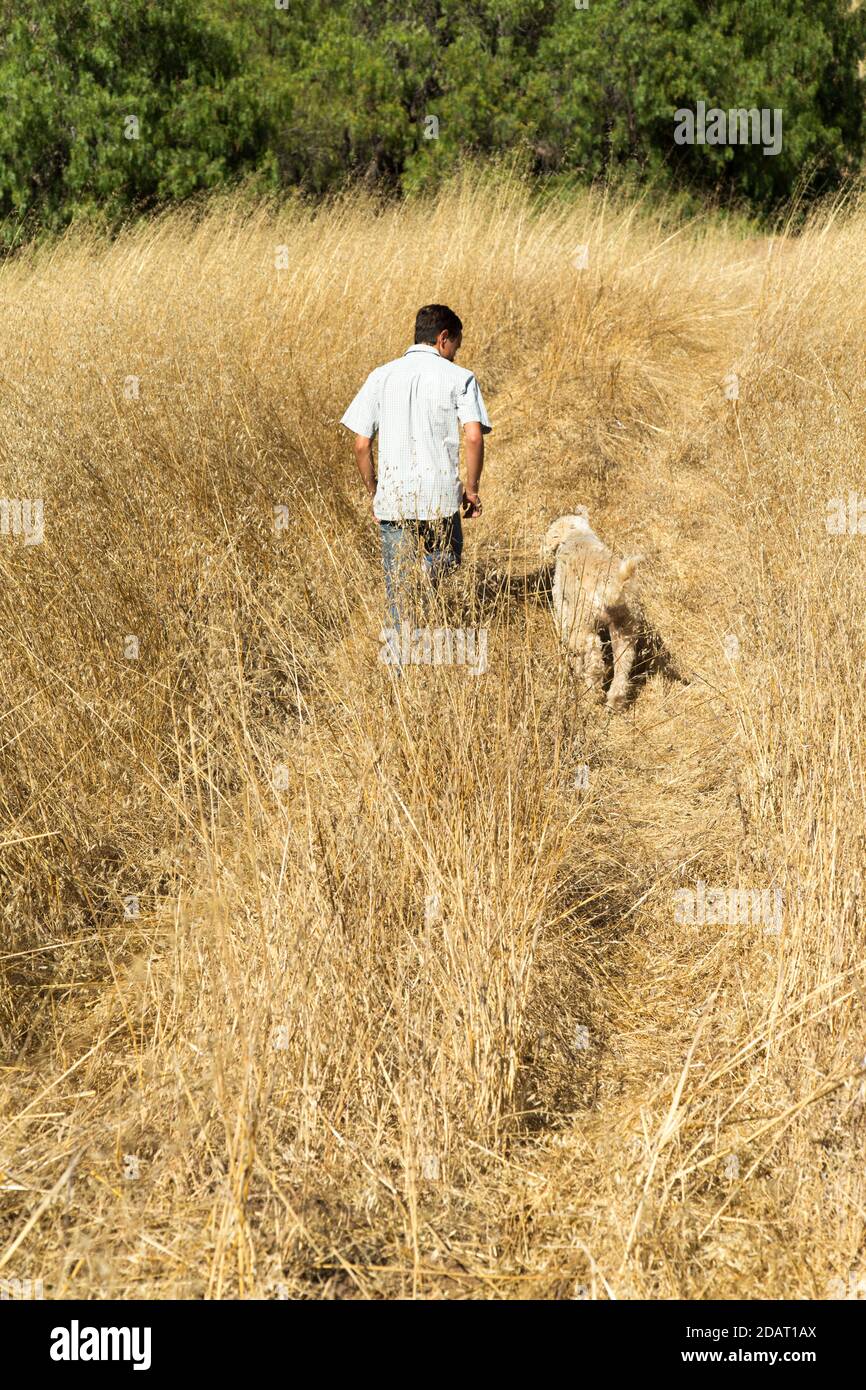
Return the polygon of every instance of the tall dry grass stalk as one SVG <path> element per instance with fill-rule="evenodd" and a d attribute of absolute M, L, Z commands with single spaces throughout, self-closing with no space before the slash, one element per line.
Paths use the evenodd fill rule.
<path fill-rule="evenodd" d="M 386 208 L 352 198 L 316 211 L 223 205 L 134 227 L 110 245 L 73 234 L 0 267 L 2 488 L 9 499 L 45 499 L 44 542 L 1 536 L 2 667 L 1 1277 L 41 1278 L 50 1297 L 827 1297 L 864 1279 L 863 689 L 866 536 L 828 534 L 825 505 L 863 480 L 866 215 L 860 207 L 826 209 L 799 238 L 764 241 L 589 199 L 567 208 L 537 208 L 519 185 L 474 190 L 466 183 L 429 202 Z M 382 602 L 376 539 L 337 419 L 369 369 L 406 347 L 417 306 L 449 301 L 467 324 L 461 360 L 478 372 L 494 418 L 482 518 L 469 535 L 466 565 L 429 622 L 487 631 L 487 671 L 416 666 L 401 681 L 378 660 Z M 589 707 L 560 659 L 533 560 L 547 522 L 582 501 L 610 544 L 642 551 L 646 610 L 690 684 L 651 676 L 625 719 Z M 782 928 L 676 922 L 674 894 L 697 884 L 784 891 Z M 740 379 L 736 403 L 721 388 L 728 372 Z"/>

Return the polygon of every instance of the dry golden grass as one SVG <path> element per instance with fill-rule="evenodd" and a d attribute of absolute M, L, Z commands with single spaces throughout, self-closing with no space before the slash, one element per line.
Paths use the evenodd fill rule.
<path fill-rule="evenodd" d="M 2 265 L 0 428 L 5 496 L 45 499 L 45 543 L 0 536 L 3 633 L 0 1278 L 43 1278 L 46 1297 L 824 1298 L 865 1278 L 863 926 L 866 536 L 827 534 L 826 503 L 863 480 L 866 208 L 826 209 L 797 239 L 764 240 L 593 200 L 541 210 L 518 185 L 473 189 L 467 182 L 430 204 L 383 208 L 356 198 L 316 211 L 223 205 L 134 227 L 111 245 L 74 235 Z M 382 599 L 375 536 L 337 419 L 368 369 L 405 348 L 417 306 L 450 301 L 467 324 L 461 361 L 478 372 L 494 419 L 481 519 L 470 533 L 465 569 L 440 599 L 447 622 L 489 631 L 487 673 L 419 666 L 398 682 L 378 660 Z M 527 576 L 545 525 L 580 501 L 613 548 L 644 551 L 644 605 L 690 684 L 650 677 L 627 717 L 610 719 L 571 686 L 543 599 Z M 673 893 L 701 879 L 711 886 L 782 888 L 783 927 L 677 924 Z M 730 370 L 741 378 L 736 405 L 721 387 Z M 590 246 L 587 270 L 572 265 L 576 245 Z"/>

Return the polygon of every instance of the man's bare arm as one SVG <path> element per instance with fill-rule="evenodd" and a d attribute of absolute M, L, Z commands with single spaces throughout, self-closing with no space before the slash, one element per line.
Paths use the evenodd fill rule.
<path fill-rule="evenodd" d="M 360 474 L 371 499 L 375 496 L 376 484 L 372 445 L 372 438 L 360 435 L 356 435 L 354 443 L 354 448 L 356 463 Z"/>
<path fill-rule="evenodd" d="M 481 424 L 476 421 L 466 422 L 463 428 L 466 447 L 466 475 L 465 494 L 472 507 L 466 514 L 469 519 L 480 513 L 479 487 L 484 463 L 484 439 Z"/>

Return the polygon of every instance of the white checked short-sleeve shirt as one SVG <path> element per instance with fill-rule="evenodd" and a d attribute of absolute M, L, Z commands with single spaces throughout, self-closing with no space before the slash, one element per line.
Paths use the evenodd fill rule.
<path fill-rule="evenodd" d="M 382 521 L 431 520 L 452 516 L 460 507 L 462 496 L 459 468 L 460 427 L 468 422 L 479 422 L 485 434 L 492 429 L 475 375 L 440 355 L 432 345 L 416 344 L 401 357 L 372 371 L 340 422 L 357 435 L 372 438 L 378 433 L 378 473 L 373 515 Z"/>

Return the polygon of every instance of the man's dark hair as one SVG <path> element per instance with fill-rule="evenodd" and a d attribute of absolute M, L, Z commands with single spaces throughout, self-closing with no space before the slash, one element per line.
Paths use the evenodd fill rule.
<path fill-rule="evenodd" d="M 447 306 L 439 304 L 431 304 L 421 308 L 416 314 L 414 344 L 435 344 L 438 336 L 444 329 L 452 340 L 461 334 L 463 325 L 458 316 Z"/>

